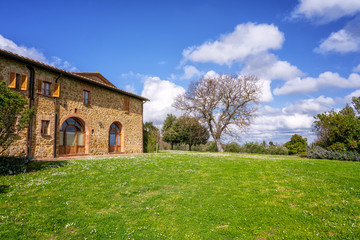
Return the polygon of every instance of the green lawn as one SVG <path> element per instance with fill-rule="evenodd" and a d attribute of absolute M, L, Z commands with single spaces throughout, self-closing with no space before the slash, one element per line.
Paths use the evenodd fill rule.
<path fill-rule="evenodd" d="M 293 157 L 260 155 L 195 153 L 176 152 L 147 155 L 125 156 L 114 158 L 107 158 L 45 163 L 37 163 L 33 172 L 12 176 L 0 176 L 0 239 L 105 239 L 109 238 L 122 239 L 306 239 L 360 239 L 360 163 L 323 160 L 311 160 Z"/>

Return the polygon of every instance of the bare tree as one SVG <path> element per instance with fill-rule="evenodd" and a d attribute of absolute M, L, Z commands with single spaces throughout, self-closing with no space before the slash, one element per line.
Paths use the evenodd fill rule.
<path fill-rule="evenodd" d="M 217 146 L 219 152 L 224 152 L 221 143 L 221 137 L 222 133 L 226 133 L 234 135 L 230 128 L 231 125 L 236 125 L 243 131 L 249 126 L 254 117 L 254 114 L 257 109 L 258 102 L 261 92 L 261 88 L 257 77 L 253 76 L 240 76 L 236 74 L 229 75 L 222 74 L 216 77 L 204 77 L 197 81 L 191 83 L 186 93 L 181 95 L 177 96 L 173 105 L 176 108 L 201 119 L 207 126 Z"/>

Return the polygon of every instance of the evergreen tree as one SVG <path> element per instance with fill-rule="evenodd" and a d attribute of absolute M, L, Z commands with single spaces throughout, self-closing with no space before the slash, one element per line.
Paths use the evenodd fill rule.
<path fill-rule="evenodd" d="M 167 142 L 171 144 L 171 150 L 173 150 L 174 143 L 175 144 L 180 143 L 180 141 L 179 137 L 177 133 L 173 128 L 173 125 L 176 120 L 176 116 L 172 115 L 173 114 L 168 114 L 166 119 L 165 119 L 163 127 L 161 131 L 162 133 L 162 137 L 163 141 Z"/>

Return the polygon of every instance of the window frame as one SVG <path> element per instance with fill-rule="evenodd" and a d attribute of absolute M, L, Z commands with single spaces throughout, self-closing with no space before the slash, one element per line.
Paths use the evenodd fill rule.
<path fill-rule="evenodd" d="M 91 101 L 90 103 L 91 98 L 90 97 L 91 91 L 87 90 L 88 89 L 83 89 L 83 104 L 86 105 L 91 105 Z"/>
<path fill-rule="evenodd" d="M 52 82 L 46 81 L 42 81 L 41 84 L 42 84 L 41 89 L 41 93 L 42 95 L 52 97 L 52 90 L 51 92 L 52 88 L 51 88 L 52 86 Z M 47 89 L 46 90 L 46 86 L 48 86 L 48 89 Z M 48 92 L 46 91 L 48 90 Z"/>
<path fill-rule="evenodd" d="M 40 132 L 42 136 L 49 136 L 50 134 L 50 120 L 41 120 Z"/>

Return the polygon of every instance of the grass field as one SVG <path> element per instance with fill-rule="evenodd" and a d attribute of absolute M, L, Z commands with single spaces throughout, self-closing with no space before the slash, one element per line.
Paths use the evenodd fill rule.
<path fill-rule="evenodd" d="M 40 162 L 33 165 L 34 171 L 24 174 L 0 177 L 0 239 L 105 239 L 109 238 L 120 239 L 318 239 L 360 239 L 360 163 L 323 160 L 311 160 L 285 156 L 196 153 L 175 152 L 149 155 L 123 156 L 119 157 L 57 162 Z"/>

